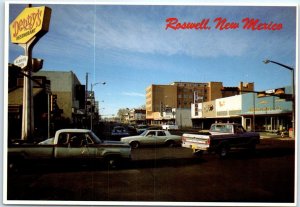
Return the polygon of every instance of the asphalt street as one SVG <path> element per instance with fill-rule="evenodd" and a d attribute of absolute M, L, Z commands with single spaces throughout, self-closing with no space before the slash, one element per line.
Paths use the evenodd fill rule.
<path fill-rule="evenodd" d="M 160 202 L 195 202 L 199 203 L 206 202 L 216 202 L 293 203 L 295 188 L 295 140 L 287 138 L 282 139 L 275 138 L 262 139 L 254 155 L 242 150 L 233 150 L 226 159 L 219 159 L 217 155 L 211 154 L 206 154 L 201 157 L 195 157 L 189 149 L 178 147 L 171 148 L 163 147 L 150 147 L 132 150 L 132 162 L 121 169 L 112 171 L 104 169 L 94 169 L 88 166 L 59 166 L 55 165 L 47 166 L 32 166 L 16 173 L 8 174 L 8 183 L 7 190 L 8 200 L 59 201 L 87 201 L 99 201 Z"/>

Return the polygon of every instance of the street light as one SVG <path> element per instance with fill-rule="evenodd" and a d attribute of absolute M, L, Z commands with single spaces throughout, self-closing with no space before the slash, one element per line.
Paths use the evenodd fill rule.
<path fill-rule="evenodd" d="M 93 93 L 93 97 L 90 98 L 93 98 L 93 105 L 91 102 L 91 109 L 90 124 L 90 128 L 92 131 L 93 127 L 93 121 L 94 113 L 93 106 L 95 106 L 95 95 L 93 91 L 93 86 L 98 85 L 96 84 L 100 84 L 105 85 L 107 83 L 105 82 L 97 82 L 93 84 L 91 84 L 91 96 Z"/>
<path fill-rule="evenodd" d="M 295 90 L 294 77 L 295 75 L 294 68 L 291 67 L 278 62 L 266 59 L 266 60 L 263 61 L 265 64 L 272 63 L 276 64 L 285 68 L 291 71 L 292 73 L 292 126 L 293 130 L 292 137 L 295 138 Z"/>

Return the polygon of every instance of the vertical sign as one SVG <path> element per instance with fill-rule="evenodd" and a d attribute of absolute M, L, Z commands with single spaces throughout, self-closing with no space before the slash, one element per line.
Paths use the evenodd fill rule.
<path fill-rule="evenodd" d="M 28 57 L 27 64 L 27 69 L 25 72 L 23 88 L 23 94 L 22 127 L 22 135 L 21 139 L 25 140 L 29 138 L 33 134 L 34 128 L 34 114 L 33 107 L 32 84 L 31 76 L 32 70 L 32 50 L 34 46 L 42 36 L 48 32 L 51 15 L 51 9 L 45 6 L 41 7 L 33 7 L 32 8 L 30 4 L 29 7 L 25 8 L 16 18 L 10 25 L 10 35 L 12 43 L 17 44 L 23 48 L 25 53 L 24 56 Z"/>

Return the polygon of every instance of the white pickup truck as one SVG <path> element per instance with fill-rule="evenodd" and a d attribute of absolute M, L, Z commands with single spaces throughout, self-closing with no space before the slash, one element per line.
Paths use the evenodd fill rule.
<path fill-rule="evenodd" d="M 260 143 L 260 134 L 253 132 L 247 132 L 240 124 L 232 123 L 215 123 L 217 124 L 212 124 L 208 134 L 204 134 L 198 133 L 194 134 L 184 133 L 182 136 L 182 147 L 188 148 L 192 149 L 195 154 L 198 155 L 202 154 L 204 152 L 214 152 L 218 153 L 220 157 L 227 157 L 228 153 L 231 148 L 247 148 L 253 150 L 256 148 L 256 144 Z"/>
<path fill-rule="evenodd" d="M 11 144 L 8 148 L 8 168 L 10 169 L 15 167 L 16 165 L 26 163 L 26 161 L 39 162 L 45 163 L 50 161 L 54 162 L 75 163 L 89 164 L 90 160 L 94 163 L 100 161 L 105 161 L 104 163 L 110 168 L 117 168 L 122 160 L 131 160 L 131 148 L 128 144 L 117 141 L 108 141 L 99 139 L 91 130 L 83 129 L 63 129 L 57 131 L 54 138 L 51 138 L 37 144 Z"/>
<path fill-rule="evenodd" d="M 165 130 L 178 130 L 178 128 L 179 130 L 178 125 L 170 124 L 164 124 L 163 126 L 162 124 L 162 129 Z"/>

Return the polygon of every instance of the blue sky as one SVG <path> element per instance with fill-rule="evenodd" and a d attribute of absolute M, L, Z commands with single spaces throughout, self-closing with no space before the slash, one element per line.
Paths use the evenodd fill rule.
<path fill-rule="evenodd" d="M 273 64 L 265 64 L 261 61 L 267 58 L 294 67 L 296 66 L 296 8 L 283 6 L 207 6 L 199 5 L 195 6 L 125 5 L 95 5 L 45 4 L 52 9 L 52 14 L 49 31 L 37 44 L 33 50 L 33 57 L 45 59 L 43 70 L 72 71 L 76 74 L 82 84 L 85 84 L 85 74 L 89 72 L 89 83 L 104 82 L 108 84 L 94 86 L 97 101 L 103 101 L 100 105 L 102 115 L 116 115 L 119 108 L 134 108 L 145 105 L 145 88 L 152 84 L 168 84 L 176 81 L 199 82 L 220 81 L 225 86 L 236 87 L 241 82 L 255 82 L 255 90 L 265 90 L 285 86 L 291 84 L 291 72 Z M 166 18 L 175 17 L 181 22 L 200 22 L 204 19 L 209 19 L 210 30 L 178 30 L 166 29 Z M 283 26 L 281 30 L 272 31 L 260 30 L 253 31 L 243 29 L 242 19 L 247 17 L 257 19 L 263 23 L 281 23 Z M 230 22 L 239 23 L 239 29 L 229 30 L 216 30 L 214 20 L 218 17 L 226 18 Z M 18 5 L 11 4 L 9 8 L 9 23 L 27 6 L 23 4 Z M 12 61 L 24 52 L 19 46 L 9 43 L 9 62 L 14 62 Z M 40 6 L 38 3 L 32 6 Z"/>

